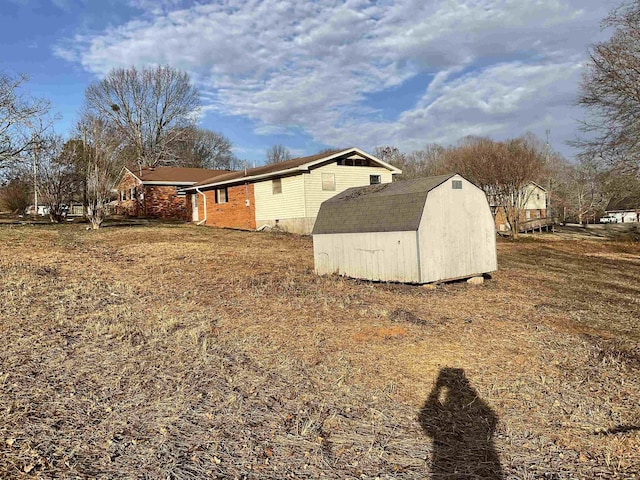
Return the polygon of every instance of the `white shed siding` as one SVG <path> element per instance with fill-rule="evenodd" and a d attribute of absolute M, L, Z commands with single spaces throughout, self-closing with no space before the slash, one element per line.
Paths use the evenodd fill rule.
<path fill-rule="evenodd" d="M 425 283 L 448 279 L 460 278 L 497 270 L 495 230 L 493 218 L 484 192 L 460 176 L 456 175 L 428 193 L 425 207 L 419 229 L 421 282 Z M 452 189 L 452 180 L 462 181 L 462 189 Z"/>
<path fill-rule="evenodd" d="M 279 220 L 305 217 L 305 196 L 304 191 L 305 187 L 304 183 L 303 174 L 293 176 L 282 177 L 281 180 L 282 189 L 280 194 L 273 194 L 272 185 L 272 180 L 259 181 L 254 184 L 255 210 L 255 218 L 259 227 L 261 221 Z"/>
<path fill-rule="evenodd" d="M 416 231 L 392 232 L 333 234 L 313 235 L 315 268 L 317 274 L 338 274 L 356 278 L 364 278 L 377 281 L 397 281 L 411 283 L 420 283 L 420 274 L 417 253 L 416 234 Z"/>
<path fill-rule="evenodd" d="M 305 183 L 306 202 L 306 217 L 313 218 L 317 216 L 321 203 L 349 188 L 360 186 L 365 186 L 370 184 L 370 175 L 380 175 L 381 179 L 381 183 L 388 183 L 392 181 L 392 172 L 382 167 L 343 166 L 333 162 L 317 168 L 313 168 L 309 174 L 303 175 Z M 326 191 L 322 190 L 322 173 L 331 173 L 335 174 L 335 191 Z"/>

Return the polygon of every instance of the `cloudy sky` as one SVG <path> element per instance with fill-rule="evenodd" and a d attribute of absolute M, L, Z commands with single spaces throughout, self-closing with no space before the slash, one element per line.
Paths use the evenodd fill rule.
<path fill-rule="evenodd" d="M 379 145 L 394 145 L 407 152 L 432 142 L 450 144 L 467 135 L 483 135 L 501 139 L 532 132 L 542 137 L 549 128 L 553 147 L 571 157 L 574 151 L 564 143 L 574 137 L 582 112 L 574 105 L 589 44 L 607 37 L 600 29 L 600 21 L 619 2 L 601 0 L 163 0 L 0 0 L 0 71 L 30 74 L 29 91 L 49 98 L 60 119 L 57 123 L 59 133 L 68 134 L 82 103 L 84 88 L 116 66 L 167 64 L 188 71 L 202 93 L 202 126 L 221 132 L 233 141 L 238 156 L 260 164 L 269 145 L 283 143 L 295 154 L 310 154 L 327 147 L 358 146 L 369 151 Z"/>

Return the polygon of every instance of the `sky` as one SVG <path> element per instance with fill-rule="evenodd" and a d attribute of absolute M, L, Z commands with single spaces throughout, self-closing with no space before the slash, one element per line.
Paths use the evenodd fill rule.
<path fill-rule="evenodd" d="M 57 133 L 70 136 L 83 102 L 85 88 L 116 67 L 167 65 L 189 72 L 202 97 L 201 126 L 221 133 L 231 140 L 237 157 L 259 165 L 264 162 L 268 147 L 282 143 L 297 157 L 324 149 L 355 146 L 371 153 L 376 146 L 392 145 L 407 153 L 431 143 L 450 145 L 470 134 L 501 140 L 532 132 L 545 140 L 547 129 L 552 148 L 571 158 L 577 152 L 566 143 L 576 137 L 583 111 L 575 105 L 590 45 L 607 38 L 610 32 L 600 30 L 600 22 L 619 2 L 604 0 L 163 0 L 0 0 L 0 72 L 29 75 L 26 93 L 50 99 Z"/>

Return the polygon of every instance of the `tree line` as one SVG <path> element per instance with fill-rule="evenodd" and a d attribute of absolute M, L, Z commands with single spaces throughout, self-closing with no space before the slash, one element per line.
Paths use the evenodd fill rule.
<path fill-rule="evenodd" d="M 239 168 L 241 161 L 233 154 L 231 142 L 223 135 L 197 126 L 200 105 L 198 90 L 192 85 L 188 74 L 167 66 L 152 68 L 114 69 L 102 80 L 90 84 L 86 90 L 83 108 L 70 139 L 65 140 L 54 132 L 49 103 L 43 99 L 33 99 L 23 92 L 27 77 L 15 77 L 5 74 L 0 75 L 0 169 L 2 184 L 0 199 L 3 207 L 13 211 L 21 211 L 35 200 L 48 207 L 52 221 L 62 221 L 65 207 L 73 201 L 81 201 L 93 228 L 99 228 L 103 221 L 112 190 L 123 166 L 142 168 L 161 166 L 173 166 L 231 170 Z"/>
<path fill-rule="evenodd" d="M 247 165 L 233 154 L 232 144 L 223 134 L 198 127 L 200 108 L 199 93 L 186 73 L 167 66 L 113 69 L 105 77 L 87 86 L 83 107 L 71 138 L 65 139 L 55 133 L 47 99 L 34 98 L 25 93 L 26 77 L 0 73 L 0 208 L 19 212 L 39 194 L 41 203 L 49 206 L 52 221 L 60 221 L 64 215 L 64 207 L 72 201 L 81 201 L 94 229 L 100 226 L 117 177 L 124 164 L 141 168 L 167 165 L 220 169 L 238 169 Z M 640 137 L 637 126 L 640 118 L 640 2 L 628 1 L 612 12 L 603 22 L 603 28 L 613 28 L 611 39 L 592 46 L 576 103 L 585 109 L 585 118 L 580 124 L 581 136 L 571 143 L 581 149 L 576 161 L 568 161 L 532 134 L 502 141 L 468 136 L 452 146 L 428 145 L 422 150 L 403 152 L 390 146 L 376 148 L 376 156 L 402 169 L 404 179 L 456 171 L 484 189 L 494 204 L 504 206 L 511 227 L 518 226 L 518 211 L 526 201 L 520 192 L 527 182 L 535 181 L 547 190 L 550 201 L 550 215 L 565 221 L 581 222 L 599 215 L 611 198 L 640 194 Z M 291 152 L 283 145 L 275 145 L 266 152 L 265 163 L 278 163 L 291 159 Z"/>

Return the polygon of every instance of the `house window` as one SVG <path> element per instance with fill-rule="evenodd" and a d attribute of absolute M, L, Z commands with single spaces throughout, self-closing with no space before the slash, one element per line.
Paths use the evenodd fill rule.
<path fill-rule="evenodd" d="M 381 176 L 379 175 L 370 175 L 370 185 L 379 184 L 381 183 Z"/>
<path fill-rule="evenodd" d="M 525 213 L 526 220 L 530 220 L 531 216 L 531 212 L 530 210 L 526 210 Z"/>
<path fill-rule="evenodd" d="M 130 189 L 130 199 L 135 199 L 136 197 L 136 187 L 134 187 Z"/>
<path fill-rule="evenodd" d="M 537 219 L 541 218 L 541 212 L 540 210 L 536 210 L 536 218 L 539 218 Z"/>
<path fill-rule="evenodd" d="M 123 201 L 126 199 L 126 192 L 123 190 L 121 190 L 120 193 L 120 200 Z"/>
<path fill-rule="evenodd" d="M 226 187 L 222 188 L 216 189 L 216 203 L 221 204 L 227 203 L 228 199 L 228 191 Z"/>
<path fill-rule="evenodd" d="M 335 174 L 331 173 L 323 173 L 322 176 L 322 190 L 325 191 L 335 191 L 336 187 L 335 186 Z"/>
<path fill-rule="evenodd" d="M 281 194 L 282 192 L 282 178 L 272 179 L 272 194 Z"/>
<path fill-rule="evenodd" d="M 462 189 L 462 181 L 460 180 L 453 180 L 452 183 L 452 189 Z"/>

